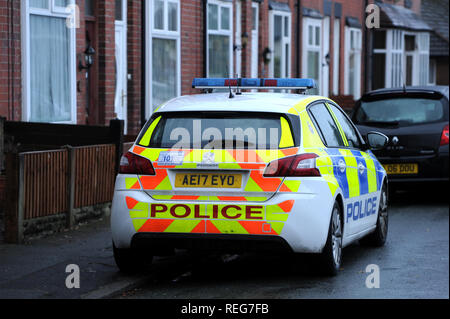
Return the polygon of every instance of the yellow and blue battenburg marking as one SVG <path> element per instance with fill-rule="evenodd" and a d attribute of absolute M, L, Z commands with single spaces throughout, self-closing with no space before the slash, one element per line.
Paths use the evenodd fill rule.
<path fill-rule="evenodd" d="M 326 149 L 326 151 L 330 156 L 331 159 L 333 163 L 333 173 L 343 193 L 344 198 L 349 198 L 349 186 L 347 178 L 346 170 L 345 169 L 342 173 L 339 169 L 339 162 L 343 161 L 345 164 L 345 158 L 339 151 L 339 149 L 331 148 Z"/>

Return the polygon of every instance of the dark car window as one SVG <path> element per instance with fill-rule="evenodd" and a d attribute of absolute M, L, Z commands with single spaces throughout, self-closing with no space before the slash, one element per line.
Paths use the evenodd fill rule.
<path fill-rule="evenodd" d="M 298 137 L 293 133 L 299 131 L 299 124 L 294 123 L 294 119 L 298 121 L 298 117 L 289 117 L 276 113 L 268 113 L 220 112 L 170 112 L 162 114 L 154 128 L 150 126 L 143 130 L 144 134 L 139 138 L 139 145 L 155 148 L 200 148 L 211 147 L 215 149 L 227 148 L 248 149 L 272 149 L 292 147 L 298 144 Z"/>
<path fill-rule="evenodd" d="M 410 125 L 427 123 L 440 121 L 443 120 L 444 114 L 443 104 L 440 100 L 423 98 L 398 98 L 382 99 L 371 101 L 362 101 L 360 106 L 355 113 L 354 119 L 357 123 L 364 124 L 395 124 Z"/>
<path fill-rule="evenodd" d="M 345 146 L 340 133 L 332 117 L 327 108 L 323 103 L 319 103 L 314 105 L 309 108 L 310 113 L 312 114 L 324 139 L 325 144 L 330 147 L 343 147 Z"/>
<path fill-rule="evenodd" d="M 347 117 L 343 112 L 343 111 L 338 108 L 334 105 L 333 104 L 329 104 L 332 110 L 341 126 L 348 141 L 350 147 L 355 148 L 361 148 L 361 143 L 358 134 L 356 130 L 350 121 Z"/>

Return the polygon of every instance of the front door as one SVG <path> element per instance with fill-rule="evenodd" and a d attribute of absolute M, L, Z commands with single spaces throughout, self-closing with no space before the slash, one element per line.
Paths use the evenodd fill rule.
<path fill-rule="evenodd" d="M 116 5 L 115 12 L 115 45 L 116 79 L 115 106 L 115 112 L 118 119 L 124 120 L 124 132 L 127 133 L 127 71 L 127 21 L 126 23 L 127 12 L 126 1 L 121 0 L 119 1 L 115 1 Z"/>

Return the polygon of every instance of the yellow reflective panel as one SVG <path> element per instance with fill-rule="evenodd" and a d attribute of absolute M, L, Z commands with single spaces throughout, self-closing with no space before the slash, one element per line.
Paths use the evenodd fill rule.
<path fill-rule="evenodd" d="M 139 143 L 140 145 L 144 146 L 148 146 L 150 142 L 150 140 L 154 130 L 159 122 L 161 118 L 161 116 L 160 116 L 154 120 L 151 124 L 142 138 Z"/>
<path fill-rule="evenodd" d="M 290 126 L 288 122 L 284 117 L 280 117 L 281 129 L 281 136 L 279 146 L 281 148 L 293 147 L 294 143 Z"/>

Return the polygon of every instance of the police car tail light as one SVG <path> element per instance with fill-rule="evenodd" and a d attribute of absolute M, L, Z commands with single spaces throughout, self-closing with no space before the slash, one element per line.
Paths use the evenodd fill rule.
<path fill-rule="evenodd" d="M 156 175 L 151 161 L 145 158 L 130 152 L 128 152 L 120 159 L 120 166 L 119 173 L 126 174 L 151 175 Z"/>
<path fill-rule="evenodd" d="M 440 146 L 448 145 L 449 143 L 449 125 L 447 124 L 444 128 L 441 137 Z"/>
<path fill-rule="evenodd" d="M 292 156 L 286 157 L 272 162 L 267 166 L 264 172 L 263 176 L 268 177 L 274 177 L 297 176 L 321 176 L 320 172 L 316 166 L 316 160 L 315 160 L 318 156 L 315 154 L 308 153 Z"/>

